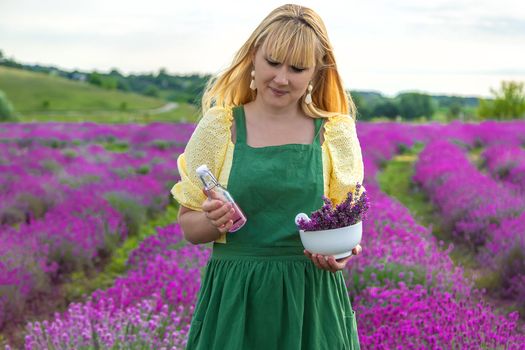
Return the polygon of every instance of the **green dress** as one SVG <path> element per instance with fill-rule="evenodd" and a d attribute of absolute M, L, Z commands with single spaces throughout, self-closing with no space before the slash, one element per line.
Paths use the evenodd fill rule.
<path fill-rule="evenodd" d="M 299 212 L 310 213 L 322 206 L 323 184 L 322 153 L 319 138 L 322 119 L 315 119 L 316 135 L 312 144 L 291 144 L 254 148 L 247 145 L 244 110 L 242 106 L 234 108 L 233 113 L 236 124 L 237 137 L 228 184 L 228 189 L 248 218 L 246 225 L 238 231 L 227 235 L 227 244 L 214 243 L 212 255 L 206 267 L 192 321 L 187 346 L 187 350 L 226 350 L 323 349 L 338 350 L 359 349 L 359 344 L 355 316 L 351 306 L 342 272 L 334 273 L 317 268 L 304 254 L 299 234 L 294 222 L 295 217 Z"/>

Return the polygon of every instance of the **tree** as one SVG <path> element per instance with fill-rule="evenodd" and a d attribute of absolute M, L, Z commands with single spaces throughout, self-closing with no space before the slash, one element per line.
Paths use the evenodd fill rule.
<path fill-rule="evenodd" d="M 357 93 L 352 93 L 351 97 L 357 109 L 357 117 L 360 119 L 364 120 L 369 119 L 370 111 L 368 110 L 366 102 L 362 96 Z"/>
<path fill-rule="evenodd" d="M 120 71 L 116 68 L 112 68 L 109 74 L 110 76 L 123 77 L 123 76 Z"/>
<path fill-rule="evenodd" d="M 523 82 L 509 81 L 502 81 L 499 92 L 491 88 L 491 92 L 494 97 L 494 100 L 484 99 L 480 100 L 480 105 L 477 112 L 480 117 L 485 119 L 488 118 L 506 119 L 521 118 L 525 117 L 525 97 L 524 84 Z"/>
<path fill-rule="evenodd" d="M 88 82 L 91 84 L 98 86 L 102 86 L 102 77 L 99 73 L 95 72 L 94 72 L 88 75 Z"/>
<path fill-rule="evenodd" d="M 386 117 L 390 119 L 395 119 L 399 114 L 399 110 L 398 106 L 392 101 L 390 100 L 386 100 L 382 102 L 377 104 L 373 109 L 372 116 Z"/>
<path fill-rule="evenodd" d="M 459 119 L 457 118 L 461 115 L 462 109 L 462 107 L 460 103 L 456 103 L 456 102 L 449 106 L 448 111 L 449 120 L 450 120 Z"/>
<path fill-rule="evenodd" d="M 154 85 L 150 85 L 145 89 L 144 94 L 148 96 L 157 97 L 159 96 L 159 89 Z"/>
<path fill-rule="evenodd" d="M 399 102 L 398 106 L 400 115 L 406 119 L 415 119 L 421 117 L 430 117 L 434 114 L 435 108 L 432 102 L 431 96 L 424 94 L 412 92 L 410 93 L 405 93 L 399 94 L 396 98 Z"/>
<path fill-rule="evenodd" d="M 102 87 L 109 90 L 113 90 L 117 88 L 118 84 L 118 79 L 112 76 L 102 76 Z"/>
<path fill-rule="evenodd" d="M 0 122 L 18 121 L 14 113 L 14 110 L 12 105 L 3 91 L 0 91 Z"/>

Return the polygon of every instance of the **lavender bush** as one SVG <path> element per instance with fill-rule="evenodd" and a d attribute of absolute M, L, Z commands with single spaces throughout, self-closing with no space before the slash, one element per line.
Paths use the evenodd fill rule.
<path fill-rule="evenodd" d="M 116 309 L 111 298 L 97 304 L 90 301 L 83 304 L 73 303 L 64 315 L 56 315 L 56 320 L 51 322 L 47 321 L 33 323 L 28 325 L 25 347 L 26 350 L 57 349 L 155 349 L 176 350 L 185 348 L 189 326 L 188 321 L 180 316 L 183 311 L 182 306 L 171 311 L 169 305 L 164 305 L 158 310 L 155 301 L 145 298 L 136 304 L 125 309 Z"/>
<path fill-rule="evenodd" d="M 492 287 L 500 296 L 508 300 L 513 300 L 517 301 L 521 312 L 525 315 L 525 211 L 517 218 L 506 219 L 495 231 L 494 234 L 479 255 L 479 261 L 489 266 L 492 270 L 497 272 L 497 281 L 496 285 Z"/>
<path fill-rule="evenodd" d="M 454 234 L 457 238 L 465 241 L 475 250 L 484 245 L 502 220 L 518 216 L 525 210 L 525 199 L 517 195 L 508 188 L 482 173 L 471 163 L 461 148 L 447 141 L 436 141 L 428 144 L 420 155 L 415 167 L 415 173 L 413 180 L 421 186 L 439 210 L 446 226 L 452 228 Z"/>
<path fill-rule="evenodd" d="M 178 224 L 157 228 L 157 234 L 147 238 L 141 244 L 131 255 L 128 263 L 130 269 L 125 276 L 118 278 L 113 286 L 107 290 L 98 290 L 84 303 L 72 304 L 64 314 L 56 314 L 54 320 L 50 321 L 30 323 L 27 327 L 26 349 L 91 349 L 95 348 L 158 349 L 183 349 L 185 345 L 190 321 L 200 282 L 200 271 L 208 261 L 210 250 L 204 246 L 189 245 L 179 246 L 183 235 Z"/>
<path fill-rule="evenodd" d="M 459 349 L 502 349 L 515 350 L 522 349 L 525 342 L 525 336 L 521 333 L 517 332 L 519 315 L 515 312 L 506 317 L 496 314 L 492 307 L 485 303 L 469 298 L 459 300 L 449 293 L 445 293 L 435 290 L 429 291 L 418 286 L 411 288 L 400 282 L 397 287 L 370 288 L 362 292 L 356 299 L 354 304 L 358 318 L 358 327 L 361 344 L 370 349 Z"/>
<path fill-rule="evenodd" d="M 525 194 L 525 149 L 518 146 L 511 146 L 504 144 L 499 144 L 486 149 L 481 155 L 484 164 L 491 175 L 496 179 L 502 181 L 505 185 L 522 194 Z"/>

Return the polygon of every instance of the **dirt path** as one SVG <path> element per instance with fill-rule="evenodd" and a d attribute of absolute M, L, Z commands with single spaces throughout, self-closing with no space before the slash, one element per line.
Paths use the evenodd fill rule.
<path fill-rule="evenodd" d="M 149 113 L 154 115 L 163 113 L 168 112 L 175 109 L 179 107 L 179 104 L 175 102 L 170 102 L 165 105 L 156 109 L 153 109 L 149 111 Z"/>

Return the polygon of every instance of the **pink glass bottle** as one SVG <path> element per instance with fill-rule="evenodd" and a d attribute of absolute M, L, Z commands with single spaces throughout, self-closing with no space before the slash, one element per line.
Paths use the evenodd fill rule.
<path fill-rule="evenodd" d="M 203 184 L 205 193 L 211 198 L 210 193 L 212 190 L 216 194 L 218 198 L 224 202 L 231 203 L 231 204 L 235 211 L 232 218 L 233 224 L 229 231 L 230 232 L 234 232 L 238 230 L 243 227 L 247 220 L 245 215 L 227 190 L 221 185 L 219 183 L 215 177 L 211 172 L 208 167 L 204 164 L 197 168 L 196 172 Z"/>

